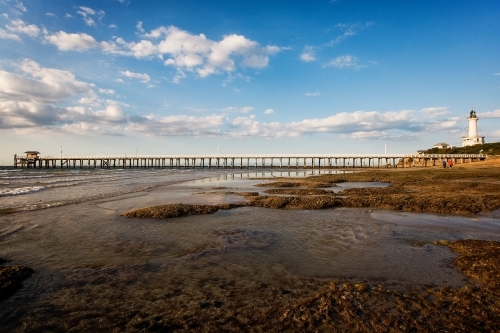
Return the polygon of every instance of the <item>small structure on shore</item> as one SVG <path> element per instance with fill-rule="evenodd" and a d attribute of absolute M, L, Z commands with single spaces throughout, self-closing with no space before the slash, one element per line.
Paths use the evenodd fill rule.
<path fill-rule="evenodd" d="M 440 142 L 442 143 L 438 143 L 433 146 L 433 148 L 444 149 L 452 148 L 454 147 L 444 142 Z"/>
<path fill-rule="evenodd" d="M 463 136 L 462 139 L 462 147 L 484 144 L 484 136 L 478 136 L 477 124 L 478 118 L 477 118 L 475 110 L 471 110 L 469 116 L 467 117 L 468 121 L 468 129 L 469 131 L 468 136 Z"/>

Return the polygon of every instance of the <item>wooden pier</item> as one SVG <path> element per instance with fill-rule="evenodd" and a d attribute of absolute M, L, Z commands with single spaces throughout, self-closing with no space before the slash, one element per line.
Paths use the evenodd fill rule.
<path fill-rule="evenodd" d="M 233 169 L 238 168 L 242 169 L 257 168 L 343 168 L 400 167 L 404 168 L 411 167 L 424 167 L 440 165 L 442 159 L 451 159 L 454 164 L 461 163 L 468 163 L 485 159 L 487 156 L 483 154 L 348 154 L 341 155 L 337 154 L 273 154 L 231 155 L 187 155 L 113 156 L 54 156 L 32 155 L 20 156 L 16 154 L 14 158 L 14 168 L 29 168 L 48 169 L 52 168 L 83 169 L 112 169 L 119 168 L 123 169 L 142 168 L 216 168 Z"/>

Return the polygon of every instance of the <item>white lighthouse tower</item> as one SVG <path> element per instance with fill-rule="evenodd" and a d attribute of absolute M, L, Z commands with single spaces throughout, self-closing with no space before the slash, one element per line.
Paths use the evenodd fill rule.
<path fill-rule="evenodd" d="M 462 137 L 462 147 L 469 146 L 477 145 L 480 144 L 484 144 L 484 136 L 482 137 L 478 136 L 477 123 L 478 119 L 474 110 L 471 110 L 469 116 L 467 117 L 468 121 L 468 128 L 469 132 L 467 136 Z"/>

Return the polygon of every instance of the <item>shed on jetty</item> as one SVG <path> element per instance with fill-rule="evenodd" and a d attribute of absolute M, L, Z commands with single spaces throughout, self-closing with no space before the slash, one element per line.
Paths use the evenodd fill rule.
<path fill-rule="evenodd" d="M 15 169 L 20 164 L 21 168 L 27 167 L 28 168 L 32 167 L 35 168 L 36 166 L 37 161 L 41 161 L 39 156 L 37 156 L 41 153 L 37 151 L 27 151 L 23 153 L 27 154 L 26 155 L 26 157 L 22 157 L 15 155 L 14 156 L 14 165 Z M 41 163 L 40 166 L 41 168 Z"/>
<path fill-rule="evenodd" d="M 26 151 L 25 154 L 27 154 L 26 157 L 27 160 L 33 160 L 38 159 L 38 154 L 40 154 L 40 152 L 36 151 Z"/>

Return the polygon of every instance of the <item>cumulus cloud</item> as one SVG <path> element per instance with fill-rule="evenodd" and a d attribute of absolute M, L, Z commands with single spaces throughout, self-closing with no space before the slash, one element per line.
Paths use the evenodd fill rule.
<path fill-rule="evenodd" d="M 480 113 L 478 113 L 478 117 L 487 118 L 500 118 L 500 109 L 497 109 L 497 110 Z"/>
<path fill-rule="evenodd" d="M 69 34 L 63 31 L 59 31 L 58 33 L 51 35 L 46 36 L 45 39 L 46 41 L 55 45 L 59 50 L 64 51 L 74 50 L 75 51 L 82 51 L 91 49 L 100 48 L 101 44 L 96 41 L 93 37 L 85 33 L 71 33 Z"/>
<path fill-rule="evenodd" d="M 66 125 L 75 126 L 79 123 L 108 124 L 122 124 L 128 121 L 128 117 L 120 107 L 120 103 L 110 100 L 103 101 L 96 97 L 93 84 L 77 80 L 73 74 L 67 71 L 44 67 L 32 60 L 26 59 L 19 64 L 19 71 L 23 74 L 16 74 L 0 70 L 0 128 L 59 127 Z M 95 110 L 90 107 L 77 105 L 73 106 L 61 106 L 61 103 L 71 103 L 77 96 L 81 96 L 78 103 L 96 106 Z M 102 93 L 115 93 L 111 89 L 98 89 Z"/>
<path fill-rule="evenodd" d="M 8 39 L 13 40 L 19 42 L 21 42 L 21 38 L 18 35 L 10 33 L 2 29 L 0 29 L 0 39 Z"/>
<path fill-rule="evenodd" d="M 300 59 L 303 61 L 307 62 L 311 62 L 316 60 L 315 56 L 311 53 L 304 52 L 300 55 Z"/>
<path fill-rule="evenodd" d="M 173 66 L 191 71 L 196 71 L 201 77 L 205 77 L 211 74 L 220 73 L 221 71 L 230 72 L 235 71 L 237 66 L 236 59 L 239 59 L 239 65 L 243 67 L 262 68 L 267 66 L 269 60 L 269 56 L 275 54 L 281 50 L 275 46 L 270 46 L 262 47 L 257 42 L 249 40 L 243 36 L 233 34 L 226 36 L 219 42 L 209 40 L 204 34 L 194 35 L 173 26 L 158 28 L 143 36 L 150 38 L 158 38 L 164 35 L 164 39 L 157 44 L 158 52 L 169 57 L 164 64 L 168 66 Z"/>
<path fill-rule="evenodd" d="M 6 25 L 7 29 L 13 32 L 21 33 L 26 34 L 32 37 L 36 37 L 39 34 L 40 30 L 37 26 L 33 24 L 27 25 L 21 20 L 20 19 L 16 19 L 11 21 L 11 25 Z"/>
<path fill-rule="evenodd" d="M 138 22 L 137 29 L 143 39 L 137 42 L 128 42 L 117 36 L 114 40 L 97 42 L 93 37 L 83 33 L 69 34 L 63 31 L 47 36 L 46 40 L 55 45 L 62 51 L 74 50 L 79 51 L 91 49 L 99 49 L 106 53 L 135 57 L 139 59 L 155 57 L 164 59 L 164 65 L 174 67 L 178 70 L 192 72 L 202 77 L 225 72 L 230 73 L 235 71 L 239 68 L 254 68 L 258 69 L 267 67 L 270 56 L 274 55 L 280 51 L 279 47 L 270 45 L 264 46 L 243 36 L 234 34 L 225 36 L 219 41 L 210 40 L 203 34 L 195 35 L 174 26 L 156 28 L 148 33 L 142 28 L 142 22 Z M 80 7 L 88 9 L 80 11 L 82 15 L 90 15 L 90 8 Z M 173 82 L 177 82 L 181 79 L 177 76 Z"/>
<path fill-rule="evenodd" d="M 21 63 L 20 68 L 26 76 L 22 76 L 4 71 L 0 71 L 0 98 L 5 99 L 21 101 L 35 101 L 43 103 L 51 103 L 63 100 L 74 95 L 89 93 L 92 86 L 91 84 L 76 80 L 74 75 L 67 71 L 41 67 L 39 64 L 31 60 L 26 59 Z"/>
<path fill-rule="evenodd" d="M 165 116 L 150 115 L 146 116 L 130 116 L 122 109 L 128 106 L 119 102 L 100 98 L 98 94 L 115 94 L 114 90 L 96 87 L 91 83 L 80 81 L 70 72 L 52 68 L 46 68 L 31 60 L 27 59 L 19 63 L 19 73 L 0 71 L 0 128 L 27 128 L 34 127 L 49 128 L 76 133 L 94 133 L 111 134 L 125 132 L 142 133 L 146 135 L 169 136 L 219 136 L 229 138 L 268 137 L 266 138 L 291 137 L 321 133 L 331 133 L 350 137 L 357 140 L 379 139 L 412 137 L 433 132 L 453 132 L 461 129 L 463 118 L 434 119 L 427 115 L 445 114 L 447 107 L 429 107 L 418 111 L 408 110 L 383 112 L 373 111 L 344 112 L 321 118 L 308 118 L 292 122 L 260 122 L 255 115 L 248 115 L 255 110 L 253 106 L 230 107 L 219 110 L 218 114 L 202 116 L 181 114 Z M 151 80 L 148 74 L 122 71 L 121 75 L 147 83 Z M 500 109 L 485 114 L 496 117 L 500 116 Z M 264 115 L 273 114 L 273 109 L 266 109 Z"/>
<path fill-rule="evenodd" d="M 61 117 L 62 120 L 68 120 L 71 122 L 80 122 L 100 124 L 108 124 L 112 123 L 119 124 L 127 122 L 127 116 L 123 110 L 119 106 L 115 104 L 109 104 L 103 109 L 94 111 L 92 108 L 83 107 L 81 106 L 69 107 L 64 110 L 66 111 Z"/>
<path fill-rule="evenodd" d="M 131 72 L 127 70 L 128 71 L 120 71 L 121 74 L 129 78 L 132 78 L 137 79 L 144 83 L 148 83 L 151 79 L 149 75 L 145 73 L 137 73 Z"/>
<path fill-rule="evenodd" d="M 419 111 L 425 116 L 433 118 L 434 117 L 443 115 L 450 114 L 450 110 L 449 112 L 448 107 L 427 107 L 429 108 L 424 108 Z"/>
<path fill-rule="evenodd" d="M 351 113 L 340 113 L 329 117 L 323 118 L 305 119 L 301 121 L 281 124 L 276 122 L 270 123 L 262 123 L 247 117 L 240 117 L 235 119 L 231 125 L 238 127 L 238 131 L 233 132 L 231 136 L 242 137 L 251 136 L 274 137 L 298 136 L 302 135 L 327 132 L 336 133 L 345 133 L 362 132 L 381 131 L 396 128 L 412 131 L 414 126 L 412 119 L 413 113 L 409 110 L 405 110 L 398 112 L 390 112 L 382 113 L 375 111 L 368 112 L 364 111 L 358 111 Z"/>

